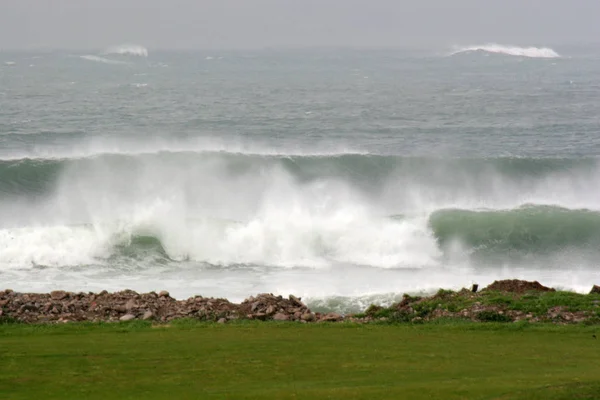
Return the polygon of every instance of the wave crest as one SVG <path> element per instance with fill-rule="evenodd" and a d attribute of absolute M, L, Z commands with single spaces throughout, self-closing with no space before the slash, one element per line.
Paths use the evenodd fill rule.
<path fill-rule="evenodd" d="M 125 45 L 113 46 L 107 49 L 104 54 L 113 54 L 134 56 L 143 57 L 148 57 L 148 50 L 144 47 L 139 45 L 127 44 L 123 44 Z"/>
<path fill-rule="evenodd" d="M 487 44 L 485 45 L 477 45 L 458 48 L 451 55 L 474 52 L 482 52 L 515 56 L 534 58 L 560 58 L 561 56 L 553 49 L 546 47 L 527 47 L 511 46 L 496 44 Z"/>
<path fill-rule="evenodd" d="M 128 64 L 124 62 L 116 60 L 112 60 L 105 58 L 93 55 L 82 55 L 84 56 L 80 56 L 80 58 L 88 61 L 98 62 L 101 63 L 117 65 L 118 64 L 122 65 L 123 64 Z"/>

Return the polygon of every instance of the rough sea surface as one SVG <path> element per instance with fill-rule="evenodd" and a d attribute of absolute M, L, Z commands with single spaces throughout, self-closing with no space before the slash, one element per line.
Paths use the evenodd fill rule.
<path fill-rule="evenodd" d="M 144 291 L 167 289 L 177 298 L 197 295 L 225 297 L 236 302 L 255 293 L 297 294 L 314 307 L 349 311 L 371 302 L 389 303 L 403 294 L 489 283 L 500 278 L 536 279 L 549 286 L 584 291 L 600 279 L 600 50 L 487 45 L 431 51 L 333 49 L 188 52 L 155 52 L 140 46 L 116 46 L 101 52 L 0 53 L 0 287 L 23 291 L 129 289 Z"/>

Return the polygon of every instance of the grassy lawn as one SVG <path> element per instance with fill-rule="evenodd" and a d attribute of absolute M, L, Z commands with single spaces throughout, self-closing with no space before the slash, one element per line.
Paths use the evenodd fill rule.
<path fill-rule="evenodd" d="M 223 325 L 182 321 L 163 328 L 140 323 L 94 325 L 76 324 L 56 326 L 0 325 L 0 399 L 7 399 L 148 399 L 152 398 L 169 399 L 319 399 L 324 398 L 371 399 L 600 399 L 600 339 L 594 339 L 592 335 L 600 336 L 600 326 L 557 326 L 549 325 L 460 323 L 379 325 L 266 323 L 251 322 Z"/>

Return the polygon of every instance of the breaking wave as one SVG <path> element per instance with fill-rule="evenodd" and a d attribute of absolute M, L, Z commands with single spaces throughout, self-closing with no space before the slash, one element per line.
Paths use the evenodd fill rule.
<path fill-rule="evenodd" d="M 484 45 L 480 45 L 461 47 L 452 52 L 451 55 L 455 55 L 465 53 L 481 52 L 505 55 L 535 58 L 559 58 L 561 57 L 557 52 L 550 48 L 546 47 L 527 47 L 509 46 L 497 44 L 488 44 Z"/>
<path fill-rule="evenodd" d="M 119 65 L 127 64 L 126 62 L 118 60 L 113 60 L 98 56 L 92 55 L 83 55 L 79 57 L 85 60 L 90 61 L 108 64 Z"/>
<path fill-rule="evenodd" d="M 4 228 L 0 233 L 0 265 L 19 267 L 25 265 L 82 265 L 116 259 L 133 260 L 148 258 L 165 262 L 192 261 L 222 266 L 249 265 L 322 268 L 342 263 L 382 268 L 425 268 L 439 265 L 449 256 L 486 257 L 558 253 L 575 249 L 593 250 L 600 247 L 600 215 L 594 208 L 599 198 L 593 188 L 600 182 L 600 168 L 594 159 L 438 159 L 354 154 L 314 156 L 265 155 L 215 152 L 163 152 L 147 154 L 102 155 L 75 159 L 25 159 L 0 161 L 0 193 L 3 197 L 0 215 Z"/>
<path fill-rule="evenodd" d="M 113 54 L 134 56 L 143 57 L 148 57 L 148 51 L 145 47 L 137 45 L 127 44 L 123 44 L 125 45 L 113 46 L 107 49 L 104 54 Z"/>

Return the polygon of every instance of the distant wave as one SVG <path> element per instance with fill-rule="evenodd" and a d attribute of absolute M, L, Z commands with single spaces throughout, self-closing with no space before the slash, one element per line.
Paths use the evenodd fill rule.
<path fill-rule="evenodd" d="M 123 141 L 119 142 L 103 139 L 97 140 L 83 141 L 69 148 L 62 149 L 38 147 L 33 151 L 0 151 L 0 161 L 39 160 L 81 159 L 109 155 L 119 155 L 130 156 L 172 153 L 194 153 L 205 154 L 209 153 L 234 154 L 253 156 L 296 157 L 333 157 L 345 155 L 368 155 L 368 152 L 357 148 L 345 147 L 324 148 L 317 150 L 309 148 L 305 149 L 298 148 L 293 150 L 271 147 L 267 145 L 205 141 L 201 140 L 178 141 L 148 140 L 144 144 L 137 141 L 127 142 Z M 131 84 L 135 87 L 144 87 L 143 84 Z"/>
<path fill-rule="evenodd" d="M 124 45 L 114 46 L 107 49 L 104 54 L 112 54 L 125 55 L 143 57 L 148 57 L 148 51 L 145 47 L 137 45 L 126 44 Z"/>
<path fill-rule="evenodd" d="M 116 60 L 112 60 L 105 58 L 93 55 L 82 55 L 84 56 L 80 56 L 80 58 L 85 60 L 103 63 L 108 64 L 128 64 L 124 62 Z"/>
<path fill-rule="evenodd" d="M 527 47 L 509 46 L 497 44 L 487 44 L 485 45 L 479 45 L 463 47 L 457 49 L 450 55 L 454 55 L 462 53 L 477 52 L 482 52 L 515 56 L 535 58 L 559 58 L 561 57 L 557 52 L 550 48 L 546 47 Z"/>

